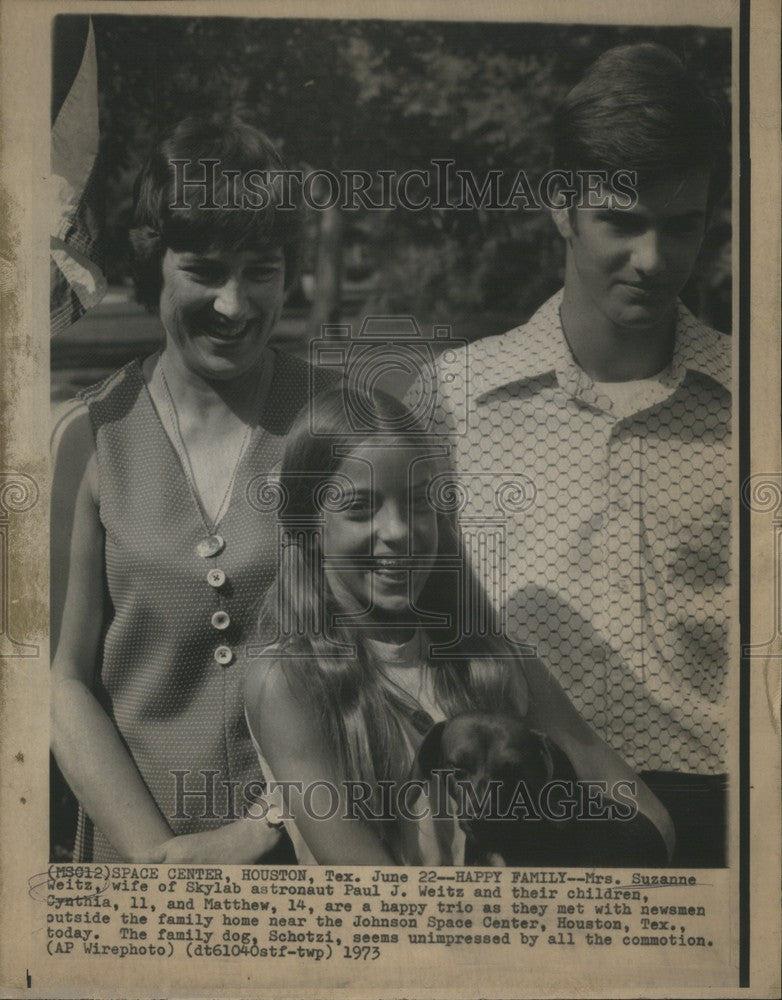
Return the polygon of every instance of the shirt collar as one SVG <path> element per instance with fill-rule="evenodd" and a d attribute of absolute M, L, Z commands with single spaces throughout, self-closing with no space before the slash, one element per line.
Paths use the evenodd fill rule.
<path fill-rule="evenodd" d="M 683 304 L 679 301 L 676 337 L 671 369 L 673 376 L 680 382 L 687 371 L 695 371 L 716 381 L 727 391 L 731 392 L 731 342 L 729 337 L 706 326 L 697 319 Z"/>
<path fill-rule="evenodd" d="M 478 351 L 472 366 L 472 383 L 477 397 L 514 383 L 554 373 L 561 388 L 570 395 L 586 403 L 611 412 L 612 403 L 596 389 L 593 380 L 575 363 L 565 338 L 560 319 L 560 309 L 563 293 L 561 288 L 533 315 L 529 322 L 493 339 L 501 356 L 502 364 L 478 365 Z M 729 392 L 731 385 L 730 338 L 705 326 L 679 301 L 674 350 L 671 364 L 660 376 L 661 382 L 675 392 L 688 371 L 694 371 L 713 379 Z"/>

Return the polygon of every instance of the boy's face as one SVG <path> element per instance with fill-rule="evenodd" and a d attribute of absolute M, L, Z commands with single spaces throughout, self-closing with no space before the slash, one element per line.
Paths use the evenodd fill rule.
<path fill-rule="evenodd" d="M 576 208 L 555 215 L 555 223 L 567 242 L 570 265 L 569 278 L 577 283 L 580 296 L 601 312 L 617 328 L 638 332 L 667 323 L 673 315 L 679 293 L 689 279 L 701 245 L 706 224 L 709 173 L 704 169 L 662 179 L 639 189 L 637 205 L 629 209 L 602 209 Z"/>

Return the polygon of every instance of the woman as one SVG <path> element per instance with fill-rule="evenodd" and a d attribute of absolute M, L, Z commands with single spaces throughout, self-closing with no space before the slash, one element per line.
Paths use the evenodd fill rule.
<path fill-rule="evenodd" d="M 250 478 L 277 465 L 289 424 L 310 395 L 310 367 L 271 348 L 269 342 L 282 307 L 285 283 L 293 277 L 296 238 L 295 215 L 281 208 L 273 185 L 263 187 L 264 197 L 243 206 L 236 189 L 251 172 L 258 192 L 264 172 L 282 167 L 275 149 L 261 132 L 243 123 L 189 118 L 161 139 L 137 179 L 132 243 L 138 298 L 159 315 L 163 337 L 159 352 L 133 362 L 82 395 L 57 427 L 52 500 L 53 747 L 59 766 L 81 804 L 76 853 L 81 860 L 214 861 L 227 863 L 257 860 L 279 840 L 277 831 L 242 818 L 243 791 L 259 774 L 242 713 L 240 651 L 277 563 L 276 524 L 251 503 Z"/>
<path fill-rule="evenodd" d="M 666 811 L 629 768 L 582 720 L 544 666 L 490 628 L 474 628 L 487 607 L 472 571 L 460 555 L 456 525 L 433 460 L 438 451 L 402 404 L 378 391 L 369 398 L 356 389 L 336 389 L 317 398 L 291 429 L 276 490 L 285 543 L 277 582 L 266 597 L 266 615 L 277 622 L 277 640 L 246 672 L 247 715 L 267 780 L 287 784 L 287 800 L 272 803 L 287 810 L 288 825 L 300 862 L 325 864 L 450 864 L 463 862 L 464 841 L 450 816 L 416 802 L 414 818 L 411 803 L 394 803 L 394 789 L 403 789 L 426 733 L 438 722 L 474 711 L 523 719 L 564 751 L 579 781 L 635 782 L 639 823 L 612 829 L 636 857 L 652 863 L 671 855 L 672 829 Z M 351 407 L 375 419 L 375 431 L 354 433 L 348 412 Z M 357 787 L 368 792 L 356 809 Z"/>

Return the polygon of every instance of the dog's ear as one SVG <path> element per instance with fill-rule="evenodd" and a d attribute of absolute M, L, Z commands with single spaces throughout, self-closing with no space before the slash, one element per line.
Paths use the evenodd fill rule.
<path fill-rule="evenodd" d="M 570 759 L 561 747 L 555 742 L 549 739 L 549 750 L 553 765 L 553 776 L 554 778 L 574 783 L 576 780 L 576 772 Z"/>
<path fill-rule="evenodd" d="M 549 738 L 547 734 L 537 730 L 530 730 L 530 734 L 536 745 L 536 750 L 543 764 L 547 782 L 554 779 L 567 780 L 575 780 L 575 773 L 569 759 L 559 745 Z"/>
<path fill-rule="evenodd" d="M 442 721 L 433 726 L 426 734 L 420 746 L 413 763 L 412 773 L 415 778 L 421 780 L 428 780 L 433 770 L 437 768 L 442 762 L 442 738 L 446 723 Z"/>
<path fill-rule="evenodd" d="M 570 760 L 559 745 L 545 734 L 537 731 L 532 734 L 537 746 L 537 750 L 545 771 L 544 787 L 551 782 L 557 783 L 547 790 L 546 801 L 548 809 L 557 811 L 552 815 L 545 815 L 551 831 L 558 830 L 563 837 L 574 828 L 574 818 L 567 813 L 567 802 L 572 801 L 576 786 L 576 775 Z M 561 842 L 557 850 L 563 852 L 557 864 L 576 864 L 576 855 L 570 855 L 571 848 L 568 843 Z"/>
<path fill-rule="evenodd" d="M 547 735 L 541 731 L 535 730 L 529 730 L 529 736 L 532 742 L 535 754 L 542 763 L 544 771 L 544 783 L 552 780 L 554 773 L 554 762 L 552 750 L 553 745 Z"/>

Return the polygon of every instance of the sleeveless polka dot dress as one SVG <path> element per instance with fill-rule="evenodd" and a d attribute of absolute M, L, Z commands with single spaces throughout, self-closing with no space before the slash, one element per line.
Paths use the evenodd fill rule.
<path fill-rule="evenodd" d="M 176 835 L 210 830 L 240 817 L 245 785 L 262 777 L 245 721 L 242 698 L 244 645 L 253 640 L 260 603 L 275 574 L 278 561 L 276 516 L 253 501 L 256 479 L 279 465 L 290 423 L 309 398 L 311 376 L 316 390 L 333 384 L 333 378 L 288 355 L 276 353 L 272 381 L 256 427 L 239 464 L 230 500 L 219 523 L 207 531 L 178 454 L 161 423 L 137 360 L 130 363 L 98 385 L 82 392 L 95 435 L 99 480 L 99 515 L 105 531 L 106 598 L 102 653 L 95 693 L 116 725 L 162 815 Z M 75 855 L 77 860 L 101 862 L 122 860 L 108 840 L 80 809 Z"/>

